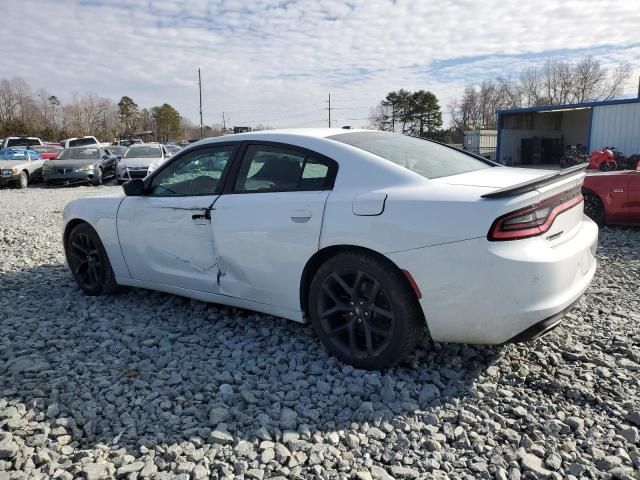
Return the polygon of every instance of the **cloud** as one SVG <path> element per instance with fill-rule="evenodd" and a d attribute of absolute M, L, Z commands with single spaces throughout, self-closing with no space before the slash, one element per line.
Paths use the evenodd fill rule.
<path fill-rule="evenodd" d="M 613 1 L 541 0 L 535 2 L 471 1 L 346 0 L 255 0 L 248 2 L 219 0 L 167 1 L 113 0 L 56 1 L 10 0 L 3 2 L 3 27 L 0 31 L 5 76 L 21 76 L 36 88 L 42 87 L 65 99 L 74 91 L 91 91 L 117 99 L 126 94 L 145 107 L 170 102 L 184 115 L 195 120 L 198 115 L 197 68 L 202 68 L 205 123 L 219 123 L 224 110 L 233 124 L 262 123 L 277 126 L 326 124 L 327 93 L 331 91 L 337 124 L 364 124 L 370 108 L 391 89 L 431 89 L 440 99 L 443 106 L 460 93 L 464 85 L 504 75 L 548 58 L 573 58 L 591 53 L 608 66 L 624 60 L 631 64 L 636 78 L 640 73 L 640 45 L 637 39 L 640 11 L 630 2 Z M 25 11 L 34 35 L 19 34 L 25 22 Z M 633 95 L 635 79 L 626 88 Z"/>

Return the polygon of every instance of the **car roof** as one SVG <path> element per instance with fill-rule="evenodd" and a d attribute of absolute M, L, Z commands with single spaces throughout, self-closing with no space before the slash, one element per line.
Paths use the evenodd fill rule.
<path fill-rule="evenodd" d="M 299 128 L 297 129 L 278 129 L 247 132 L 206 138 L 189 144 L 189 147 L 211 143 L 253 140 L 282 142 L 287 143 L 287 138 L 305 139 L 325 139 L 330 136 L 357 132 L 380 132 L 375 130 L 359 129 L 323 128 Z"/>

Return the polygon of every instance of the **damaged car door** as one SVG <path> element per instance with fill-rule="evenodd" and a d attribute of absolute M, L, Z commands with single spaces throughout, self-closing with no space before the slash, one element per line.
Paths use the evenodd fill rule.
<path fill-rule="evenodd" d="M 220 286 L 221 294 L 267 304 L 294 311 L 300 310 L 300 279 L 307 260 L 318 250 L 324 207 L 337 171 L 337 164 L 332 160 L 287 144 L 251 142 L 245 146 L 237 174 L 229 181 L 212 214 L 219 263 L 221 271 Z"/>
<path fill-rule="evenodd" d="M 117 216 L 117 229 L 123 255 L 132 278 L 139 281 L 212 293 L 218 293 L 218 269 L 212 224 L 211 211 L 220 193 L 223 174 L 230 163 L 235 147 L 231 144 L 199 148 L 180 156 L 157 172 L 146 185 L 144 194 L 140 196 L 127 196 L 121 204 Z"/>

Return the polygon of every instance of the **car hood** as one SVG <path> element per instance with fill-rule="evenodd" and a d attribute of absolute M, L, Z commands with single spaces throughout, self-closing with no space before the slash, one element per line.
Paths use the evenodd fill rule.
<path fill-rule="evenodd" d="M 126 165 L 126 167 L 148 167 L 155 161 L 160 159 L 160 157 L 152 158 L 143 158 L 132 157 L 128 158 L 124 158 L 118 162 L 121 164 Z"/>
<path fill-rule="evenodd" d="M 474 171 L 456 175 L 434 179 L 432 181 L 444 184 L 475 187 L 502 188 L 528 181 L 555 172 L 554 170 L 520 168 L 506 167 L 493 167 Z"/>
<path fill-rule="evenodd" d="M 28 161 L 24 160 L 0 160 L 0 169 L 8 169 L 24 165 L 28 163 Z"/>
<path fill-rule="evenodd" d="M 67 160 L 48 160 L 46 163 L 47 166 L 53 168 L 77 168 L 89 165 L 93 165 L 99 160 L 95 159 L 71 159 Z"/>

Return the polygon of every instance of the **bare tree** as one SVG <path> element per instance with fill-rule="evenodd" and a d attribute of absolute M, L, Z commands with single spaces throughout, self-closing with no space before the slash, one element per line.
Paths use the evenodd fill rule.
<path fill-rule="evenodd" d="M 453 127 L 459 132 L 469 128 L 495 128 L 495 110 L 510 108 L 535 106 L 568 104 L 611 99 L 621 94 L 623 86 L 632 73 L 628 64 L 621 64 L 611 70 L 604 69 L 599 61 L 591 57 L 585 57 L 574 63 L 549 59 L 540 67 L 531 67 L 521 71 L 516 81 L 509 77 L 483 82 L 479 85 L 470 85 L 466 87 L 460 99 L 453 101 L 449 106 Z"/>

